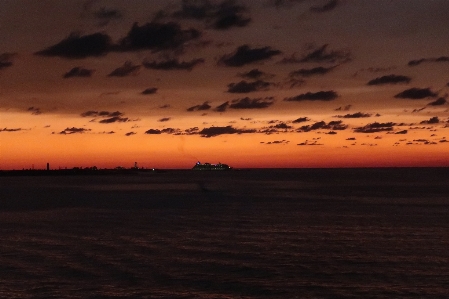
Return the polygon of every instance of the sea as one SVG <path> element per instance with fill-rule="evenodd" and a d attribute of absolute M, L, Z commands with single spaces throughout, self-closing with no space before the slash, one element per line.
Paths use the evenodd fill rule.
<path fill-rule="evenodd" d="M 0 176 L 0 298 L 297 298 L 449 298 L 449 168 L 358 168 L 354 169 L 248 169 L 225 171 L 174 170 L 101 175 Z"/>

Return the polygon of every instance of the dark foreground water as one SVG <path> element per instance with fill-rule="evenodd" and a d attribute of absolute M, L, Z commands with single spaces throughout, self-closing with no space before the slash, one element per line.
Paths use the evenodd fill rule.
<path fill-rule="evenodd" d="M 405 298 L 447 298 L 449 294 L 449 169 L 346 169 L 339 170 L 262 170 L 219 172 L 174 171 L 135 175 L 19 177 L 0 177 L 0 298 Z"/>

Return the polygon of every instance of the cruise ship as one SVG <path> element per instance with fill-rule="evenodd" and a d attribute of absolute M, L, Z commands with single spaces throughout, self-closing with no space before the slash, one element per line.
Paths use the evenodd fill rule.
<path fill-rule="evenodd" d="M 228 170 L 232 169 L 229 165 L 220 163 L 216 164 L 204 163 L 203 165 L 202 163 L 198 161 L 193 167 L 192 169 L 195 170 Z"/>

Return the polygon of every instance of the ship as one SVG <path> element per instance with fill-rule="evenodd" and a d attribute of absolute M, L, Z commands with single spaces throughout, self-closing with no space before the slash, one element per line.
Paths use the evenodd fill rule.
<path fill-rule="evenodd" d="M 193 167 L 192 169 L 195 170 L 211 170 L 209 171 L 216 170 L 229 170 L 233 168 L 229 166 L 230 165 L 220 163 L 216 164 L 212 164 L 205 162 L 207 163 L 202 164 L 202 163 L 198 161 Z"/>

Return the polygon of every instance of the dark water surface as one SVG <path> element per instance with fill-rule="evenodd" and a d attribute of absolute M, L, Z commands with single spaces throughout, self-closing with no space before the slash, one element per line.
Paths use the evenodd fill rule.
<path fill-rule="evenodd" d="M 0 298 L 399 298 L 449 298 L 449 169 L 436 169 L 392 169 L 262 170 L 218 172 L 173 171 L 135 175 L 10 177 L 0 177 Z"/>

